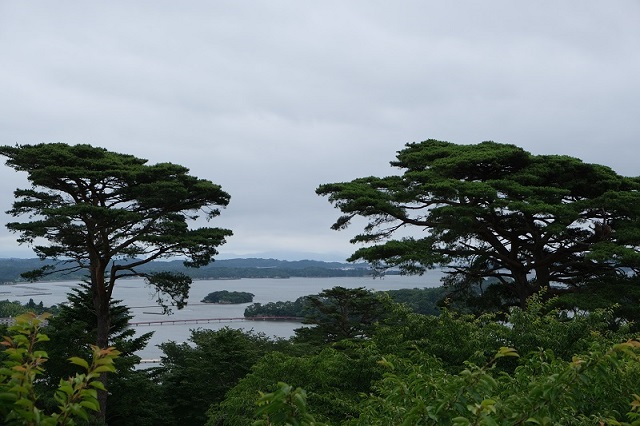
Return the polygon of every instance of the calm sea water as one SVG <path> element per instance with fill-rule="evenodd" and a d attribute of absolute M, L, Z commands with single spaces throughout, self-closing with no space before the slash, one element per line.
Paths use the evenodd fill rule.
<path fill-rule="evenodd" d="M 114 297 L 130 307 L 134 317 L 132 322 L 146 321 L 243 317 L 245 308 L 250 304 L 227 305 L 201 304 L 200 302 L 208 293 L 221 290 L 250 292 L 255 295 L 254 303 L 265 303 L 279 301 L 293 301 L 299 297 L 318 293 L 323 290 L 338 286 L 349 288 L 363 287 L 374 290 L 390 290 L 394 289 L 434 287 L 439 286 L 440 272 L 431 272 L 422 276 L 400 276 L 390 275 L 383 278 L 357 277 L 324 278 L 252 279 L 226 280 L 206 280 L 194 281 L 189 296 L 189 304 L 183 310 L 174 310 L 172 316 L 161 315 L 161 309 L 155 304 L 151 288 L 145 285 L 143 279 L 135 279 L 119 281 L 114 292 Z M 183 342 L 188 340 L 191 329 L 218 329 L 226 326 L 264 333 L 268 336 L 291 337 L 294 329 L 301 326 L 297 322 L 249 321 L 225 321 L 211 323 L 141 326 L 135 327 L 139 334 L 154 330 L 154 334 L 149 344 L 139 355 L 144 359 L 158 359 L 162 352 L 156 345 L 168 341 Z M 48 306 L 66 301 L 66 294 L 79 283 L 69 280 L 68 282 L 48 282 L 0 286 L 0 300 L 20 301 L 25 304 L 31 297 L 37 304 L 41 301 Z"/>

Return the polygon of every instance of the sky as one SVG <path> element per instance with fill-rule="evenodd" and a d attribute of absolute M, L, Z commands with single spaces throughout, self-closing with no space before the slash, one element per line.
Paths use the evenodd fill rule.
<path fill-rule="evenodd" d="M 360 228 L 334 231 L 329 228 L 340 213 L 314 191 L 321 184 L 397 173 L 389 164 L 406 143 L 437 139 L 466 145 L 487 140 L 518 145 L 535 154 L 562 154 L 605 165 L 626 176 L 640 176 L 640 3 L 636 0 L 547 0 L 523 2 L 490 0 L 434 1 L 326 0 L 321 2 L 283 1 L 170 1 L 164 0 L 91 2 L 81 1 L 31 2 L 0 0 L 0 145 L 52 142 L 85 143 L 147 159 L 151 163 L 172 162 L 189 167 L 191 174 L 221 185 L 232 196 L 229 206 L 209 225 L 229 228 L 235 233 L 221 249 L 219 258 L 259 256 L 286 259 L 344 260 L 355 248 L 348 241 Z M 0 163 L 0 212 L 10 209 L 14 189 L 28 186 L 25 176 Z M 16 244 L 16 236 L 0 227 L 0 257 L 35 257 L 29 247 Z M 0 223 L 12 218 L 0 215 Z"/>

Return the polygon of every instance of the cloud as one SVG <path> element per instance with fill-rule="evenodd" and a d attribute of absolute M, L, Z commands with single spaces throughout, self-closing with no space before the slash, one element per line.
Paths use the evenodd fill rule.
<path fill-rule="evenodd" d="M 313 191 L 319 184 L 393 172 L 388 164 L 405 143 L 433 138 L 471 144 L 486 140 L 517 144 L 537 154 L 565 154 L 608 165 L 626 175 L 639 175 L 634 155 L 640 128 L 636 115 L 640 95 L 640 58 L 637 54 L 639 3 L 630 0 L 611 3 L 584 1 L 518 3 L 494 0 L 479 2 L 368 1 L 305 3 L 278 0 L 266 2 L 221 2 L 117 1 L 98 4 L 63 1 L 54 4 L 4 3 L 0 6 L 0 95 L 0 136 L 4 144 L 49 142 L 88 143 L 148 159 L 152 162 L 172 161 L 189 167 L 194 175 L 220 183 L 232 196 L 231 204 L 217 221 L 236 232 L 224 248 L 241 253 L 278 251 L 286 246 L 308 252 L 350 252 L 349 231 L 335 232 L 328 228 L 339 213 Z M 6 211 L 11 201 L 11 191 L 23 182 L 11 169 L 0 169 L 0 183 Z M 16 245 L 2 234 L 0 241 L 6 253 Z"/>

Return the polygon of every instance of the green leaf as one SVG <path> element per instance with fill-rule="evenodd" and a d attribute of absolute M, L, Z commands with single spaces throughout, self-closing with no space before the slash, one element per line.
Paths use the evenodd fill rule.
<path fill-rule="evenodd" d="M 93 401 L 84 400 L 80 402 L 80 404 L 81 406 L 89 409 L 93 411 L 99 411 L 99 404 L 97 401 L 93 402 Z"/>
<path fill-rule="evenodd" d="M 91 381 L 89 384 L 89 386 L 91 386 L 99 390 L 106 391 L 106 388 L 105 388 L 103 383 L 99 381 Z"/>
<path fill-rule="evenodd" d="M 87 370 L 89 370 L 89 365 L 87 361 L 79 357 L 73 357 L 69 358 L 69 360 L 71 363 L 82 367 Z"/>
<path fill-rule="evenodd" d="M 111 365 L 102 365 L 104 366 L 99 366 L 93 369 L 92 368 L 92 373 L 114 372 L 116 371 L 115 367 Z"/>
<path fill-rule="evenodd" d="M 466 426 L 471 424 L 470 420 L 467 419 L 467 418 L 460 416 L 452 419 L 452 421 L 453 425 L 460 426 Z"/>
<path fill-rule="evenodd" d="M 497 360 L 497 358 L 508 357 L 519 357 L 519 355 L 515 349 L 513 348 L 505 347 L 501 347 L 498 351 L 495 357 Z"/>

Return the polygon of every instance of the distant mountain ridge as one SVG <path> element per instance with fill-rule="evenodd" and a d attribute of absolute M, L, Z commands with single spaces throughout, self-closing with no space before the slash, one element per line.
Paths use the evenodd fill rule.
<path fill-rule="evenodd" d="M 330 262 L 315 260 L 281 260 L 269 258 L 236 258 L 234 259 L 217 260 L 206 267 L 252 267 L 265 268 L 280 267 L 296 269 L 302 269 L 310 267 L 319 267 L 331 269 L 340 269 L 344 268 L 353 269 L 369 268 L 368 264 L 362 263 L 356 264 L 337 262 Z M 177 260 L 166 263 L 180 262 L 181 261 Z"/>
<path fill-rule="evenodd" d="M 237 258 L 217 260 L 206 266 L 199 268 L 185 268 L 181 260 L 161 261 L 155 261 L 137 268 L 140 272 L 150 273 L 164 271 L 181 272 L 195 279 L 227 279 L 250 278 L 324 277 L 359 276 L 372 275 L 371 267 L 365 263 L 355 263 L 329 262 L 313 260 L 299 260 L 291 261 L 274 259 L 254 258 Z M 0 282 L 6 283 L 24 281 L 20 276 L 21 273 L 36 269 L 55 262 L 48 260 L 42 261 L 37 258 L 24 259 L 18 258 L 2 258 L 0 262 Z M 70 274 L 55 273 L 49 276 L 47 280 L 69 280 L 84 279 L 82 273 Z"/>

